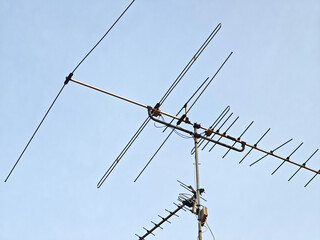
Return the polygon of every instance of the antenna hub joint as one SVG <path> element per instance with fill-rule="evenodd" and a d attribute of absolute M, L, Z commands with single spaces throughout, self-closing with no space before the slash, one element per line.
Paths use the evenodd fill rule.
<path fill-rule="evenodd" d="M 201 128 L 201 124 L 196 123 L 195 122 L 193 126 L 195 126 L 193 127 L 198 129 Z"/>
<path fill-rule="evenodd" d="M 66 78 L 64 82 L 65 85 L 68 84 L 68 83 L 71 79 L 73 75 L 72 71 Z"/>
<path fill-rule="evenodd" d="M 205 135 L 208 136 L 209 136 L 213 133 L 213 129 L 209 128 L 205 131 Z"/>

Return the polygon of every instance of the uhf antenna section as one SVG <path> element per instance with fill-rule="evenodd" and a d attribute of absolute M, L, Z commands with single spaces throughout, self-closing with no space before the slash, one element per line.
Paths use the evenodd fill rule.
<path fill-rule="evenodd" d="M 145 240 L 147 236 L 151 235 L 155 236 L 154 231 L 159 228 L 162 229 L 165 222 L 171 224 L 171 221 L 169 221 L 173 216 L 178 217 L 180 216 L 176 214 L 181 210 L 190 212 L 197 215 L 199 211 L 200 213 L 201 211 L 201 224 L 204 225 L 208 216 L 206 207 L 202 206 L 200 208 L 196 208 L 197 196 L 196 190 L 191 186 L 188 186 L 178 180 L 178 181 L 182 187 L 190 192 L 190 194 L 186 193 L 180 193 L 178 197 L 178 202 L 179 200 L 180 204 L 174 203 L 176 202 L 172 203 L 176 206 L 176 209 L 172 211 L 165 209 L 166 212 L 168 212 L 168 215 L 164 217 L 160 215 L 157 216 L 161 219 L 160 220 L 157 224 L 153 221 L 150 222 L 154 225 L 153 226 L 152 228 L 148 229 L 144 227 L 143 228 L 146 232 L 145 234 L 141 236 L 137 234 L 135 234 L 139 239 L 140 240 Z M 204 189 L 201 189 L 201 195 L 204 191 Z M 201 197 L 202 199 L 206 201 L 206 200 Z"/>
<path fill-rule="evenodd" d="M 250 148 L 249 149 L 239 162 L 239 164 L 243 162 L 248 156 L 251 152 L 255 150 L 264 154 L 263 156 L 253 162 L 249 166 L 251 167 L 267 157 L 271 156 L 282 161 L 278 167 L 270 174 L 273 175 L 286 163 L 288 163 L 297 166 L 298 168 L 294 173 L 288 180 L 289 181 L 302 169 L 304 169 L 313 173 L 314 173 L 313 177 L 303 186 L 307 187 L 316 176 L 320 174 L 320 170 L 316 170 L 307 166 L 307 164 L 312 157 L 318 152 L 318 149 L 313 152 L 312 154 L 305 162 L 301 163 L 291 160 L 292 156 L 299 150 L 303 143 L 300 144 L 294 149 L 285 157 L 280 155 L 275 152 L 292 141 L 294 139 L 290 139 L 280 145 L 269 151 L 257 146 L 264 139 L 271 129 L 269 127 L 254 144 L 250 144 L 244 141 L 246 147 Z M 223 132 L 223 136 L 218 136 L 217 142 L 220 142 L 221 139 L 235 123 L 239 117 L 236 117 L 230 124 L 230 120 L 233 114 L 233 113 L 228 114 L 230 109 L 228 106 L 220 115 L 211 126 L 211 128 L 216 129 L 217 132 Z M 203 138 L 199 141 L 199 147 L 204 143 L 205 143 L 201 150 L 203 150 L 211 143 Z M 253 120 L 245 129 L 236 140 L 241 140 L 243 136 L 253 124 Z M 224 158 L 230 152 L 231 148 L 226 151 L 226 153 L 221 157 Z M 209 153 L 217 144 L 215 142 L 209 150 Z M 215 133 L 209 138 L 213 139 L 216 135 Z M 194 147 L 191 151 L 192 155 L 195 153 Z M 236 142 L 232 143 L 235 144 Z"/>

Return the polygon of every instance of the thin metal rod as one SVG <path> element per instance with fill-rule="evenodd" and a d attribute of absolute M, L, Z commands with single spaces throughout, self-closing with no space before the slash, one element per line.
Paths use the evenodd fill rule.
<path fill-rule="evenodd" d="M 190 134 L 193 135 L 193 134 L 186 130 L 182 128 L 168 124 L 152 117 L 151 111 L 158 111 L 159 113 L 180 121 L 180 118 L 176 116 L 163 112 L 159 110 L 143 104 L 137 102 L 120 96 L 101 89 L 95 87 L 78 81 L 73 79 L 69 79 L 72 81 L 99 91 L 118 98 L 148 109 L 148 113 L 152 120 L 159 122 L 165 125 Z M 222 136 L 235 142 L 241 143 L 242 149 L 235 148 L 229 145 L 224 144 L 211 139 L 200 135 L 200 137 L 208 141 L 215 142 L 220 145 L 230 148 L 237 151 L 243 151 L 246 145 L 251 148 L 251 149 L 239 163 L 241 163 L 246 156 L 254 149 L 266 153 L 270 153 L 263 149 L 257 147 L 257 145 L 269 131 L 270 127 L 263 136 L 259 139 L 255 145 L 252 145 L 239 140 L 227 135 L 220 133 L 219 130 L 212 132 L 216 135 Z M 286 158 L 273 154 L 273 156 L 293 164 L 318 174 L 319 173 L 315 170 L 292 161 L 289 159 L 290 157 L 302 144 L 294 150 L 289 156 L 288 158 Z M 109 168 L 110 172 L 105 174 L 107 177 L 117 164 L 119 161 L 119 159 L 116 159 L 112 166 Z M 183 120 L 183 122 L 191 125 L 195 124 L 190 121 Z M 209 130 L 202 126 L 198 127 L 204 130 Z M 105 179 L 101 179 L 99 186 L 103 183 Z M 124 149 L 124 153 L 126 152 L 128 148 Z M 151 119 L 147 118 L 146 123 Z M 279 166 L 280 168 L 283 163 Z M 135 139 L 133 137 L 133 142 Z M 131 142 L 129 145 L 133 144 Z M 124 155 L 122 154 L 121 158 Z"/>
<path fill-rule="evenodd" d="M 85 83 L 79 81 L 71 78 L 70 81 L 74 82 L 87 87 L 98 91 L 106 94 L 120 99 L 134 104 L 141 107 L 145 108 L 151 111 L 157 111 L 161 114 L 177 120 L 180 120 L 180 118 L 176 116 L 159 110 L 160 109 L 153 108 L 149 106 L 138 102 L 121 96 L 113 93 Z M 193 123 L 189 121 L 184 120 L 182 121 L 188 124 L 193 125 Z M 207 130 L 207 128 L 200 126 L 201 129 Z M 219 135 L 221 135 L 220 133 Z"/>
<path fill-rule="evenodd" d="M 230 110 L 230 106 L 227 106 L 219 116 L 210 127 L 211 129 L 215 129 L 215 128 L 221 121 L 226 115 L 229 111 Z M 202 146 L 201 145 L 204 141 L 205 140 L 201 139 L 198 144 L 198 147 Z M 191 151 L 191 154 L 195 153 L 194 152 L 194 147 Z"/>
<path fill-rule="evenodd" d="M 270 130 L 270 127 L 263 135 L 257 142 L 255 142 L 257 143 L 252 146 L 249 145 L 251 148 L 244 157 L 240 160 L 239 164 L 242 163 L 243 160 L 250 154 L 253 149 L 253 148 L 257 148 L 257 144 L 263 139 Z"/>
<path fill-rule="evenodd" d="M 282 160 L 285 162 L 287 162 L 292 164 L 298 166 L 315 173 L 319 174 L 320 173 L 316 170 L 303 165 L 303 164 L 298 163 L 291 160 L 283 157 L 276 154 L 273 154 L 272 156 Z M 254 149 L 259 151 L 263 153 L 269 153 L 269 152 L 254 145 L 253 145 L 246 143 L 245 144 L 246 147 L 250 147 L 251 148 L 250 151 Z"/>
<path fill-rule="evenodd" d="M 12 173 L 19 162 L 24 153 L 33 139 L 39 129 L 47 116 L 49 113 L 51 109 L 60 95 L 66 84 L 65 82 L 64 84 L 58 93 L 53 101 L 42 119 L 34 132 L 28 142 L 20 155 L 16 161 L 14 165 L 10 171 L 4 182 L 8 182 L 7 181 Z"/>
<path fill-rule="evenodd" d="M 276 148 L 270 151 L 270 153 L 265 154 L 265 155 L 248 166 L 250 166 L 250 167 L 257 163 L 269 155 L 273 155 L 274 151 L 278 150 L 279 149 L 285 145 L 293 140 L 292 137 L 291 139 L 282 144 Z"/>
<path fill-rule="evenodd" d="M 178 205 L 178 207 L 172 212 L 171 212 L 167 210 L 169 213 L 170 214 L 166 217 L 163 217 L 159 215 L 158 215 L 162 220 L 157 224 L 153 222 L 152 222 L 155 226 L 149 230 L 145 228 L 144 228 L 147 232 L 142 236 L 141 237 L 137 235 L 139 238 L 140 239 L 144 239 L 149 235 L 151 234 L 154 235 L 153 232 L 158 228 L 164 229 L 160 226 L 164 223 L 167 222 L 171 224 L 171 223 L 168 219 L 175 215 L 177 216 L 176 213 L 182 209 L 185 205 L 183 203 L 182 205 Z"/>
<path fill-rule="evenodd" d="M 152 220 L 151 223 L 152 223 L 156 226 L 157 226 L 161 229 L 163 230 L 164 229 L 160 226 L 158 226 L 159 225 L 154 222 Z M 177 206 L 178 206 L 178 205 L 177 204 Z"/>
<path fill-rule="evenodd" d="M 285 159 L 289 160 L 292 155 L 301 147 L 303 143 L 301 143 L 287 158 Z M 271 175 L 274 175 L 278 170 L 286 161 L 284 160 L 272 173 Z"/>
<path fill-rule="evenodd" d="M 120 153 L 116 159 L 109 168 L 104 174 L 102 178 L 100 180 L 97 185 L 97 188 L 100 188 L 101 186 L 111 173 L 114 169 L 116 165 L 117 165 L 124 155 L 128 150 L 133 143 L 140 134 L 142 131 L 144 129 L 151 119 L 148 116 L 146 119 L 139 128 L 124 148 Z"/>
<path fill-rule="evenodd" d="M 107 35 L 116 24 L 121 18 L 125 13 L 131 6 L 135 1 L 136 0 L 133 0 L 121 14 L 117 19 L 111 26 L 107 31 L 102 37 L 94 46 L 85 56 L 74 69 L 72 72 L 73 74 L 77 69 L 83 62 L 91 53 L 100 43 Z"/>
<path fill-rule="evenodd" d="M 156 155 L 160 150 L 166 142 L 170 136 L 171 136 L 174 131 L 174 129 L 172 129 L 172 130 L 168 135 L 166 138 L 158 148 L 147 163 L 144 167 L 140 172 L 136 178 L 135 178 L 134 182 L 136 182 L 138 179 L 148 166 Z"/>
<path fill-rule="evenodd" d="M 235 123 L 239 118 L 239 115 L 231 124 L 226 130 L 224 133 L 225 135 L 228 131 Z M 213 143 L 215 144 L 209 149 L 209 152 L 211 152 L 211 150 L 215 147 L 217 143 Z M 218 142 L 221 140 L 222 136 L 221 135 L 217 141 Z"/>
<path fill-rule="evenodd" d="M 101 92 L 112 96 L 128 102 L 132 103 L 141 107 L 147 108 L 147 105 L 143 104 L 127 98 L 121 96 L 113 93 L 96 87 L 79 81 L 71 78 L 70 81 L 74 82 L 87 87 Z"/>
<path fill-rule="evenodd" d="M 162 105 L 169 95 L 181 80 L 191 67 L 193 64 L 201 54 L 203 51 L 211 41 L 221 28 L 221 23 L 219 23 L 199 49 L 186 66 L 166 92 L 159 102 L 160 104 L 161 105 Z"/>
<path fill-rule="evenodd" d="M 167 222 L 171 224 L 171 222 L 170 221 L 166 219 L 164 222 Z M 158 215 L 163 221 L 165 218 L 159 215 Z"/>
<path fill-rule="evenodd" d="M 242 133 L 238 138 L 239 141 L 241 138 L 251 126 L 254 122 L 253 120 L 248 126 Z M 231 150 L 232 149 L 228 149 L 226 153 L 224 154 L 222 158 L 226 158 L 225 157 Z M 235 144 L 234 142 L 232 146 L 233 146 L 237 143 L 235 141 Z"/>
<path fill-rule="evenodd" d="M 291 154 L 286 158 L 289 159 L 290 159 L 291 156 L 303 145 L 303 141 Z"/>
<path fill-rule="evenodd" d="M 215 129 L 217 126 L 219 124 L 229 111 L 230 110 L 230 106 L 227 106 L 226 108 L 216 120 L 210 127 L 211 129 Z"/>
<path fill-rule="evenodd" d="M 177 217 L 178 217 L 180 216 L 166 209 L 164 210 L 166 211 L 171 214 L 172 214 Z"/>
<path fill-rule="evenodd" d="M 198 128 L 194 127 L 194 136 L 195 154 L 195 159 L 196 177 L 196 198 L 197 204 L 196 202 L 198 214 L 198 239 L 201 240 L 202 240 L 202 230 L 200 212 L 200 205 L 201 207 L 200 200 L 200 188 L 199 173 L 199 169 L 198 152 L 198 148 L 197 129 Z"/>
<path fill-rule="evenodd" d="M 119 158 L 117 158 L 110 166 L 103 176 L 99 181 L 97 185 L 97 188 L 100 188 L 102 184 L 103 184 L 106 179 L 110 174 L 119 162 Z"/>
<path fill-rule="evenodd" d="M 317 153 L 319 149 L 316 149 L 316 150 L 303 164 L 301 164 L 305 166 L 310 159 Z M 297 168 L 299 169 L 287 180 L 289 181 L 303 168 L 301 167 Z"/>
<path fill-rule="evenodd" d="M 180 206 L 174 202 L 173 203 L 174 205 L 178 207 Z M 186 210 L 183 206 L 182 210 L 186 212 Z M 161 228 L 161 227 L 160 226 L 160 228 Z"/>
<path fill-rule="evenodd" d="M 196 189 L 195 191 L 191 185 L 187 186 L 187 185 L 178 180 L 177 180 L 180 184 L 180 186 L 193 193 L 194 194 L 196 193 Z M 206 198 L 201 197 L 200 198 L 206 202 L 208 201 L 205 199 Z"/>
<path fill-rule="evenodd" d="M 220 132 L 221 129 L 230 118 L 233 114 L 232 112 L 222 124 L 220 127 L 217 131 L 218 132 Z M 209 143 L 208 141 L 202 148 L 201 150 L 205 150 L 204 149 Z M 210 138 L 213 139 L 216 134 L 217 133 L 213 134 L 214 135 Z"/>
<path fill-rule="evenodd" d="M 307 187 L 311 182 L 312 181 L 313 181 L 315 177 L 319 174 L 320 174 L 320 169 L 308 182 L 304 187 Z"/>
<path fill-rule="evenodd" d="M 234 52 L 231 52 L 221 65 L 213 76 L 201 92 L 189 108 L 189 111 L 188 112 L 192 109 L 195 104 L 204 92 L 215 78 L 220 71 L 223 67 L 225 64 L 229 59 L 233 53 Z"/>
<path fill-rule="evenodd" d="M 178 180 L 177 181 L 180 185 L 181 186 L 185 188 L 187 190 L 193 193 L 195 193 L 195 191 L 191 185 L 189 185 L 189 186 L 182 182 Z"/>
<path fill-rule="evenodd" d="M 152 234 L 154 236 L 156 235 L 144 227 L 142 228 L 147 231 L 148 234 Z"/>

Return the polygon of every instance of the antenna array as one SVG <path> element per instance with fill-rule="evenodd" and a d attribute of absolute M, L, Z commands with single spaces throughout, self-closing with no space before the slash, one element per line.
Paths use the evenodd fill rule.
<path fill-rule="evenodd" d="M 187 185 L 178 180 L 180 184 L 180 186 L 191 192 L 191 194 L 181 193 L 179 195 L 178 200 L 181 204 L 178 204 L 174 202 L 173 204 L 177 207 L 174 211 L 170 211 L 166 209 L 165 209 L 169 214 L 165 217 L 163 217 L 159 215 L 157 216 L 162 220 L 158 223 L 156 223 L 152 221 L 151 222 L 154 226 L 149 230 L 143 227 L 143 228 L 146 232 L 144 235 L 140 236 L 136 234 L 135 234 L 139 239 L 140 240 L 144 240 L 147 236 L 151 234 L 151 235 L 155 236 L 154 231 L 159 228 L 163 230 L 162 225 L 167 222 L 167 223 L 171 224 L 172 223 L 168 220 L 173 216 L 180 217 L 176 214 L 181 210 L 185 211 L 189 211 L 194 214 L 197 214 L 199 210 L 196 210 L 197 194 L 196 190 L 191 186 L 192 185 L 188 186 Z M 201 226 L 205 223 L 207 216 L 208 215 L 204 215 L 201 220 Z M 203 193 L 205 189 L 201 189 L 201 193 Z M 205 199 L 200 196 L 200 198 L 206 201 Z M 202 209 L 206 209 L 204 206 Z"/>
<path fill-rule="evenodd" d="M 227 106 L 209 127 L 205 127 L 189 119 L 189 113 L 199 99 L 231 56 L 232 51 L 227 57 L 212 77 L 205 79 L 198 88 L 175 115 L 159 110 L 162 105 L 202 53 L 221 28 L 220 22 L 193 56 L 159 101 L 152 107 L 102 89 L 80 81 L 73 79 L 73 74 L 91 53 L 109 33 L 114 26 L 122 17 L 135 1 L 133 0 L 102 37 L 69 74 L 66 78 L 61 88 L 20 155 L 5 180 L 7 181 L 42 124 L 65 87 L 70 82 L 72 82 L 134 104 L 147 110 L 147 117 L 139 128 L 110 166 L 97 184 L 99 189 L 150 121 L 152 120 L 165 126 L 164 133 L 169 127 L 171 130 L 168 135 L 149 160 L 134 181 L 138 179 L 148 166 L 173 133 L 177 131 L 190 136 L 194 141 L 194 147 L 190 152 L 195 156 L 196 178 L 196 189 L 179 181 L 180 185 L 192 193 L 191 196 L 186 194 L 180 194 L 178 199 L 180 204 L 173 203 L 178 207 L 173 211 L 165 210 L 169 213 L 166 217 L 158 216 L 162 219 L 158 223 L 152 222 L 154 226 L 149 230 L 145 228 L 146 232 L 144 235 L 140 236 L 136 234 L 140 240 L 144 239 L 158 228 L 162 229 L 162 225 L 166 222 L 170 223 L 169 219 L 177 214 L 180 210 L 189 211 L 197 215 L 198 219 L 198 239 L 202 240 L 202 227 L 205 222 L 208 215 L 207 210 L 200 202 L 204 189 L 200 188 L 199 173 L 198 148 L 202 146 L 201 151 L 211 145 L 209 152 L 216 146 L 224 147 L 227 150 L 223 156 L 224 159 L 231 150 L 238 152 L 245 152 L 246 148 L 250 148 L 238 163 L 242 163 L 253 150 L 263 153 L 263 156 L 250 164 L 250 167 L 258 163 L 269 156 L 279 159 L 282 163 L 270 174 L 274 175 L 285 163 L 297 166 L 298 168 L 288 180 L 289 182 L 302 168 L 315 174 L 304 186 L 308 186 L 315 177 L 320 174 L 320 170 L 316 170 L 307 166 L 307 164 L 318 151 L 317 149 L 302 163 L 296 162 L 290 159 L 293 155 L 304 144 L 302 143 L 295 148 L 285 157 L 274 153 L 279 149 L 290 143 L 292 138 L 269 151 L 257 146 L 269 132 L 270 128 L 253 144 L 247 142 L 242 140 L 243 136 L 253 126 L 253 121 L 236 137 L 228 135 L 229 130 L 234 126 L 239 118 L 239 116 L 233 119 L 233 113 L 229 113 L 231 108 Z"/>

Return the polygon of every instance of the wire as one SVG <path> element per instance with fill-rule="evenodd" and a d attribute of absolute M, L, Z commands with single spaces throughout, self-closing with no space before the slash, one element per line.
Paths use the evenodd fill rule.
<path fill-rule="evenodd" d="M 154 122 L 154 126 L 157 128 L 163 128 L 167 126 L 164 125 L 158 125 L 157 127 L 156 122 Z M 163 116 L 161 115 L 159 115 L 159 119 L 160 117 L 164 123 L 165 121 L 165 120 Z"/>
<path fill-rule="evenodd" d="M 176 134 L 182 138 L 187 139 L 189 139 L 193 137 L 189 136 L 183 134 L 179 132 L 175 129 L 173 127 L 173 129 Z"/>
<path fill-rule="evenodd" d="M 215 237 L 210 227 L 207 222 L 206 220 L 206 224 L 214 240 L 215 240 Z"/>
<path fill-rule="evenodd" d="M 158 125 L 158 127 L 155 121 L 154 123 L 154 127 L 159 128 L 163 128 L 166 127 L 162 125 Z"/>

